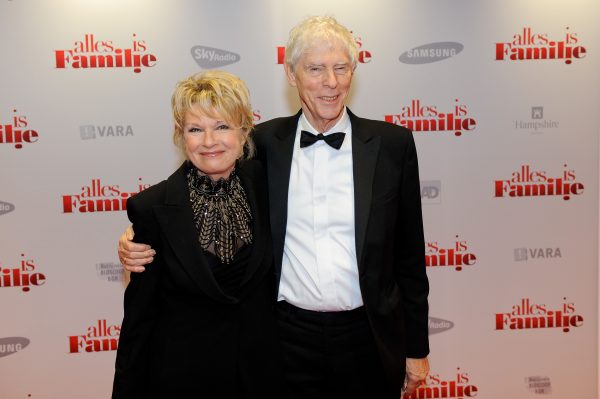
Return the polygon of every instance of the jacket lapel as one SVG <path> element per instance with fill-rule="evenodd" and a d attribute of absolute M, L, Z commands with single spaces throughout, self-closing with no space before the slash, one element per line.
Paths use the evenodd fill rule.
<path fill-rule="evenodd" d="M 356 117 L 348 108 L 348 113 L 350 117 L 352 126 L 352 144 L 355 208 L 355 243 L 356 247 L 358 268 L 361 273 L 365 270 L 362 262 L 364 245 L 371 205 L 373 180 L 380 147 L 380 137 L 369 132 L 363 124 L 360 118 Z"/>
<path fill-rule="evenodd" d="M 265 253 L 265 238 L 268 239 L 268 234 L 265 230 L 266 215 L 264 208 L 260 205 L 266 202 L 266 198 L 262 202 L 259 197 L 261 194 L 256 191 L 260 183 L 260 179 L 264 180 L 264 176 L 255 176 L 250 173 L 248 169 L 241 164 L 238 170 L 238 175 L 244 188 L 253 218 L 252 226 L 253 236 L 252 252 L 242 280 L 240 284 L 242 287 L 255 274 L 262 263 L 262 259 Z"/>
<path fill-rule="evenodd" d="M 155 214 L 169 244 L 182 267 L 193 281 L 209 296 L 218 301 L 230 303 L 236 302 L 235 298 L 225 295 L 219 287 L 206 261 L 199 243 L 197 233 L 193 221 L 193 214 L 190 202 L 184 163 L 176 172 L 171 175 L 167 181 L 167 194 L 164 206 L 154 207 Z"/>
<path fill-rule="evenodd" d="M 275 261 L 276 273 L 280 274 L 287 221 L 288 201 L 288 193 L 295 135 L 301 111 L 295 115 L 284 119 L 280 129 L 277 129 L 274 133 L 273 146 L 269 150 L 267 168 L 269 186 L 270 219 L 273 238 L 273 248 Z"/>

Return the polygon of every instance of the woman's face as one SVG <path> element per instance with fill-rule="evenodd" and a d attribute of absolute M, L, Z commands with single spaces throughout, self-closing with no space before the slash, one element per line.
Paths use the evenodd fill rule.
<path fill-rule="evenodd" d="M 214 119 L 205 115 L 197 108 L 193 108 L 184 115 L 183 134 L 184 149 L 187 157 L 194 165 L 198 169 L 215 181 L 221 178 L 228 178 L 235 166 L 236 160 L 241 157 L 244 143 L 248 135 L 242 128 L 234 128 L 222 119 Z"/>

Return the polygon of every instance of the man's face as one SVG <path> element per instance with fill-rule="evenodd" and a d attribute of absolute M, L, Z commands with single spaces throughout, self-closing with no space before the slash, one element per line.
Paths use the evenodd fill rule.
<path fill-rule="evenodd" d="M 353 68 L 349 57 L 340 43 L 321 41 L 313 44 L 299 59 L 292 72 L 287 64 L 285 69 L 289 84 L 297 88 L 302 106 L 303 112 L 312 126 L 320 132 L 324 132 L 330 129 L 338 121 L 342 114 L 346 98 L 350 89 L 353 73 Z"/>

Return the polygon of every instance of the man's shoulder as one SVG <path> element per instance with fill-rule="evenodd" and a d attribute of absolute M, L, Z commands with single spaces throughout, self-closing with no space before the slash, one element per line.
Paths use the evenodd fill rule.
<path fill-rule="evenodd" d="M 393 139 L 396 138 L 406 139 L 412 136 L 412 131 L 405 127 L 384 121 L 353 116 L 353 129 L 355 128 L 367 131 L 371 134 Z"/>
<path fill-rule="evenodd" d="M 255 126 L 256 129 L 262 129 L 282 124 L 288 122 L 291 118 L 295 118 L 294 117 L 293 115 L 289 116 L 286 116 L 273 118 L 260 123 Z"/>
<path fill-rule="evenodd" d="M 277 117 L 260 123 L 254 126 L 254 133 L 258 135 L 263 135 L 285 126 L 291 122 L 295 116 L 291 116 L 281 117 Z"/>

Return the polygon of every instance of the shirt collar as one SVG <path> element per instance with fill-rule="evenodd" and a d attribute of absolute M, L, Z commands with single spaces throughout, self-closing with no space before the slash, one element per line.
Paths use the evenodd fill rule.
<path fill-rule="evenodd" d="M 343 132 L 347 134 L 351 134 L 351 124 L 349 116 L 346 107 L 344 107 L 342 116 L 334 126 L 322 134 L 327 135 L 336 132 Z M 305 130 L 310 132 L 314 134 L 318 134 L 318 132 L 310 123 L 303 112 L 299 120 L 299 130 Z"/>

